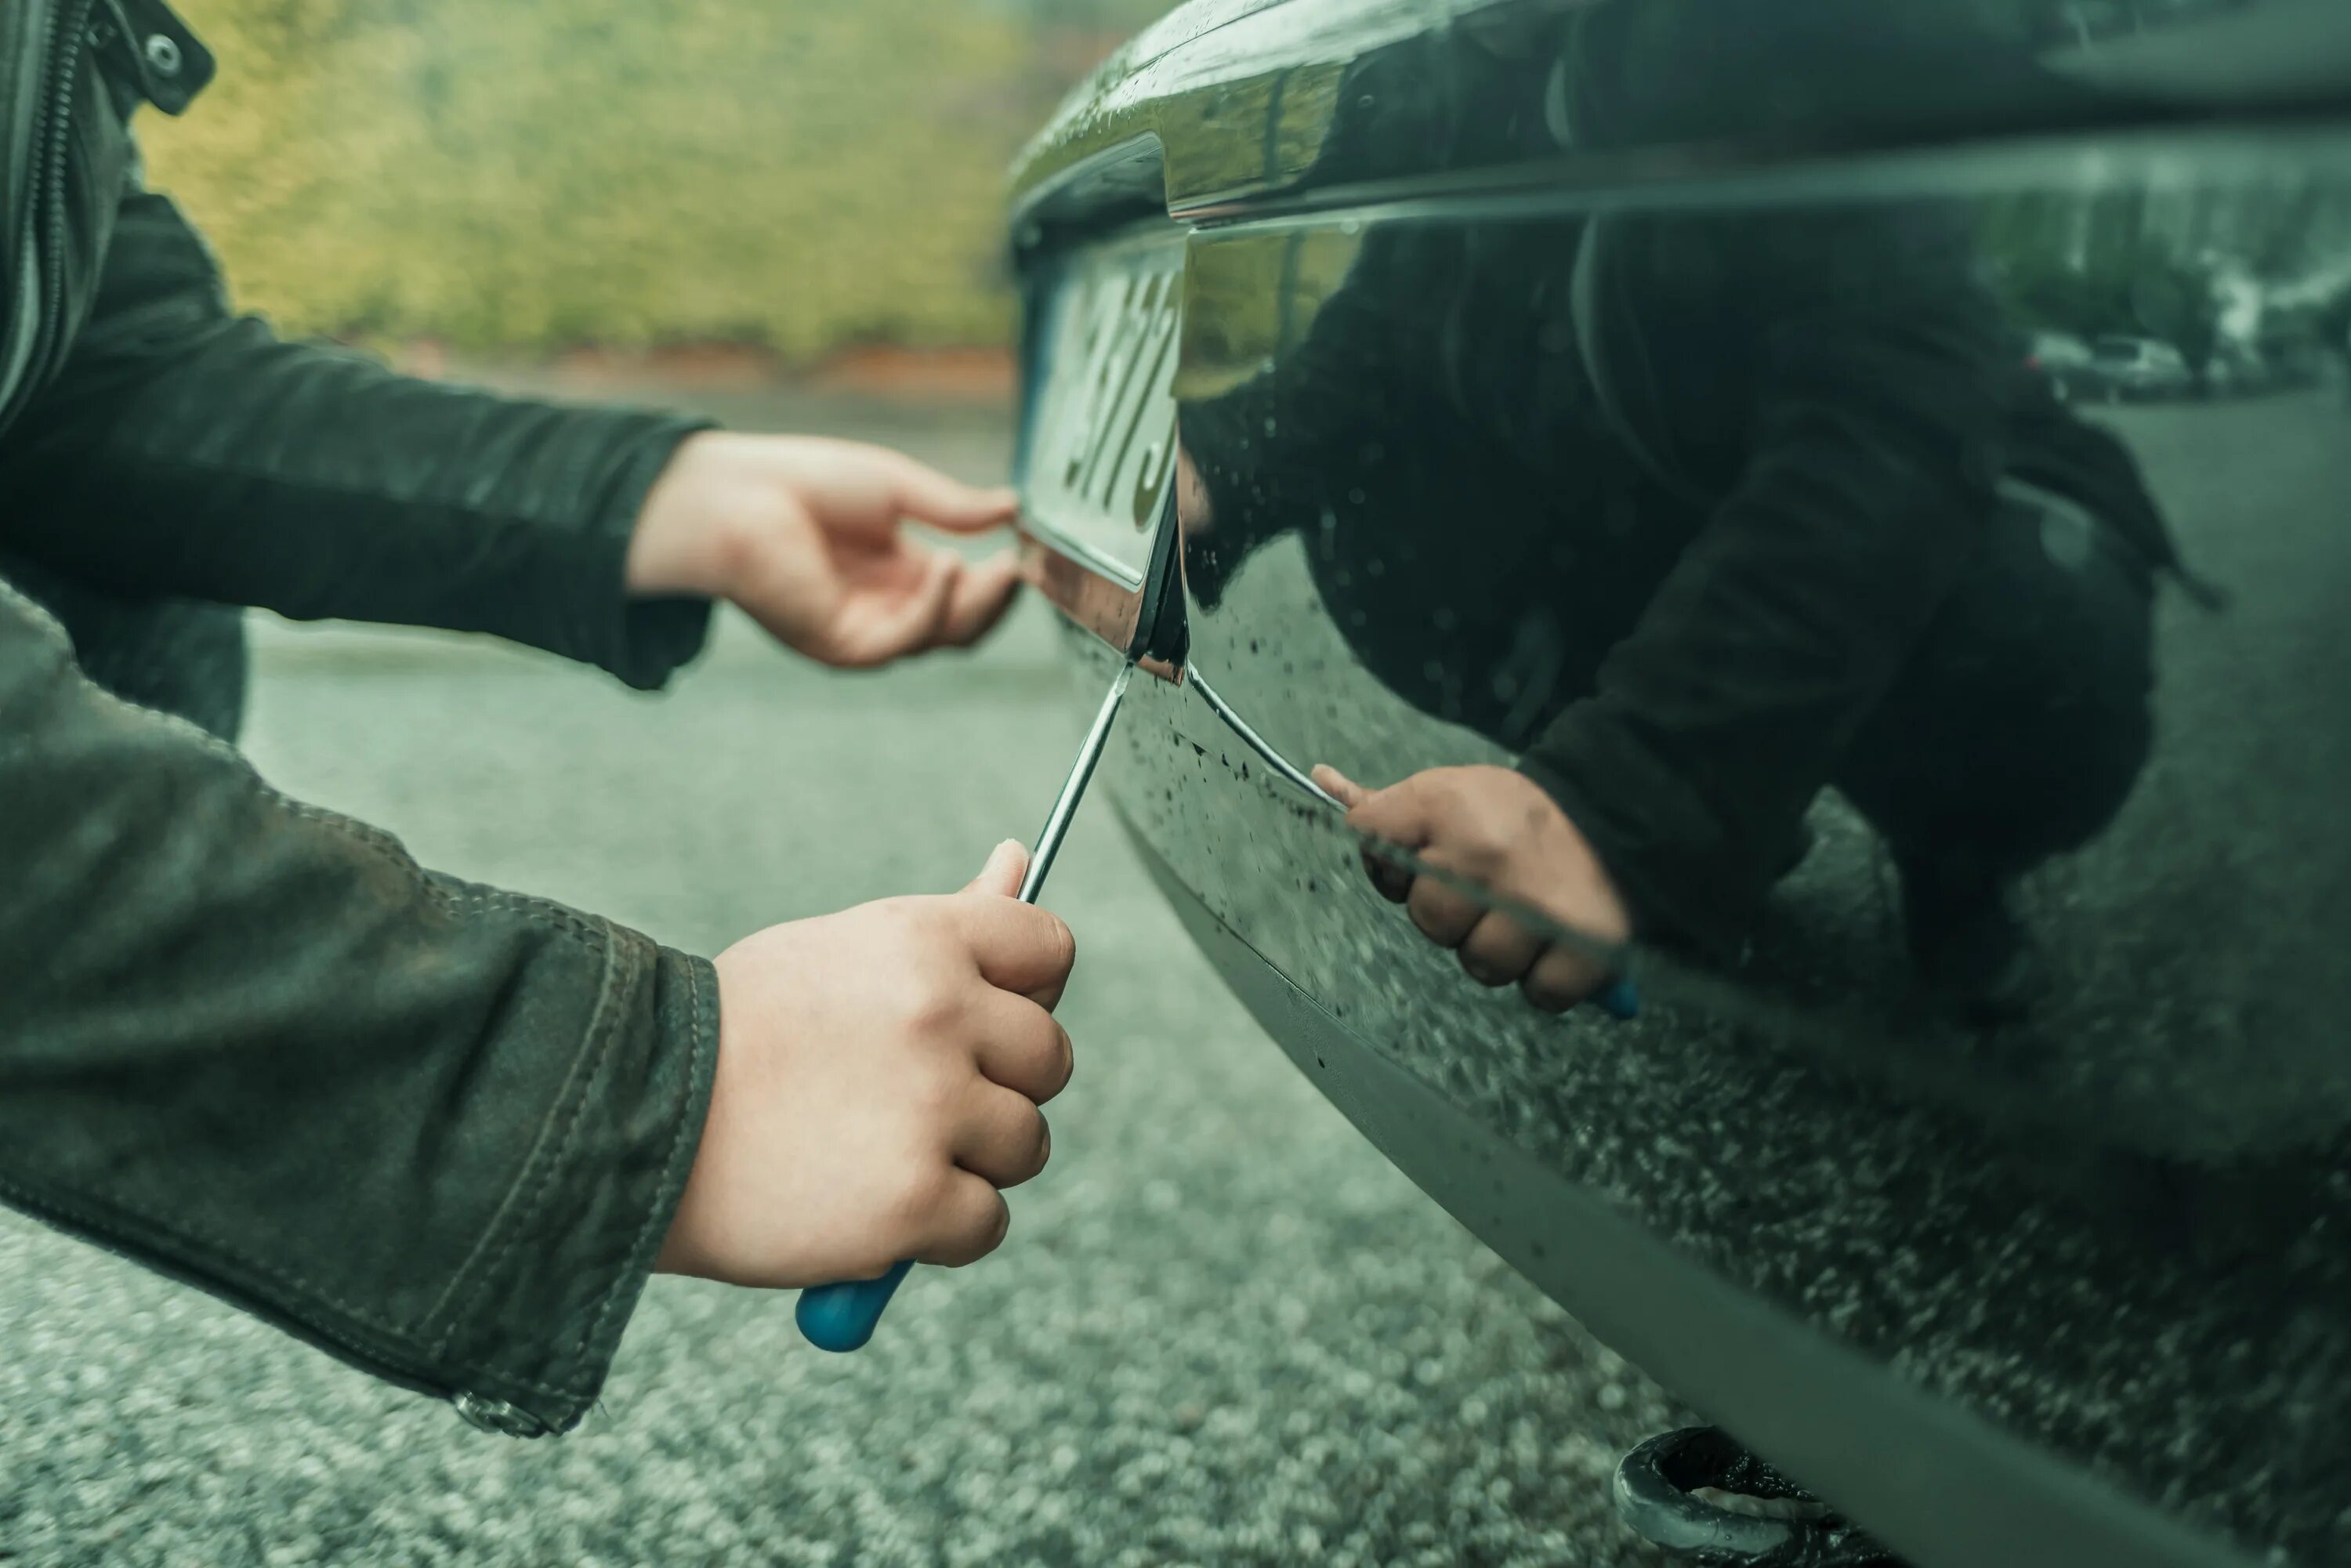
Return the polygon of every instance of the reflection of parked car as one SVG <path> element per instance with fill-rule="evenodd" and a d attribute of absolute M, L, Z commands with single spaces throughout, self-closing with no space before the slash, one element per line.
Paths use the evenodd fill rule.
<path fill-rule="evenodd" d="M 2098 336 L 2091 345 L 2091 358 L 2086 381 L 2110 401 L 2184 396 L 2195 390 L 2196 381 L 2177 347 L 2153 339 L 2118 334 Z"/>
<path fill-rule="evenodd" d="M 2025 362 L 2027 368 L 2043 372 L 2060 399 L 2069 399 L 2090 388 L 2095 376 L 2095 357 L 2088 342 L 2069 333 L 2043 331 L 2032 335 Z"/>

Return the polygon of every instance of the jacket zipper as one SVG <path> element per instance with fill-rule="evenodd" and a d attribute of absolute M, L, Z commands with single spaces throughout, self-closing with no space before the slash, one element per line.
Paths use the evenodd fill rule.
<path fill-rule="evenodd" d="M 26 228 L 17 240 L 18 255 L 38 243 L 40 305 L 34 325 L 35 337 L 16 387 L 9 391 L 7 408 L 0 409 L 0 425 L 11 419 L 33 382 L 45 371 L 61 325 L 65 251 L 63 193 L 71 143 L 69 118 L 83 54 L 83 36 L 97 0 L 70 0 L 64 10 L 51 12 L 50 29 L 43 46 L 47 116 L 34 127 L 37 180 L 26 204 Z"/>

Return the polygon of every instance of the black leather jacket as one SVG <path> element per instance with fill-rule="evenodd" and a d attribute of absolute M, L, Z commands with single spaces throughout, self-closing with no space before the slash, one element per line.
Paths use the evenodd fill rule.
<path fill-rule="evenodd" d="M 60 626 L 0 580 L 0 1199 L 229 1299 L 374 1374 L 451 1398 L 475 1422 L 523 1435 L 569 1428 L 593 1401 L 692 1163 L 716 1049 L 716 985 L 708 966 L 593 916 L 421 871 L 389 836 L 276 795 L 234 750 L 183 723 L 112 698 L 82 675 Z M 658 415 L 547 407 L 406 380 L 346 352 L 278 342 L 260 322 L 231 315 L 207 250 L 166 199 L 142 190 L 128 119 L 142 102 L 177 114 L 210 77 L 210 55 L 159 0 L 14 0 L 0 8 L 0 550 L 93 589 L 495 632 L 601 665 L 633 685 L 657 685 L 701 644 L 706 605 L 626 601 L 622 559 L 642 497 L 693 423 Z"/>

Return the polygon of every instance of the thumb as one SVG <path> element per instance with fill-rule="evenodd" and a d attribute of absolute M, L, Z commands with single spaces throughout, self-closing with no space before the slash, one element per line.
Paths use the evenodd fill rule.
<path fill-rule="evenodd" d="M 1347 808 L 1346 823 L 1356 831 L 1415 851 L 1426 847 L 1447 809 L 1449 797 L 1445 780 L 1450 769 L 1431 769 L 1412 775 L 1383 789 L 1370 789 L 1357 784 L 1325 763 L 1314 769 L 1314 780 Z"/>
<path fill-rule="evenodd" d="M 1349 779 L 1333 767 L 1326 763 L 1315 765 L 1311 772 L 1312 780 L 1350 810 L 1363 803 L 1373 792 Z"/>
<path fill-rule="evenodd" d="M 981 872 L 966 888 L 964 892 L 993 894 L 1008 898 L 1017 896 L 1029 862 L 1029 852 L 1018 841 L 1007 840 L 998 844 L 991 852 Z"/>

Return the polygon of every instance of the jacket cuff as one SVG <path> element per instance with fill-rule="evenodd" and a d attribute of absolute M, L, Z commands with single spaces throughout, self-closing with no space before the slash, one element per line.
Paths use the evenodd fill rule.
<path fill-rule="evenodd" d="M 1719 961 L 1736 956 L 1758 911 L 1766 887 L 1744 873 L 1744 858 L 1722 844 L 1720 830 L 1684 786 L 1597 724 L 1581 722 L 1573 707 L 1519 759 L 1518 768 L 1556 801 L 1588 843 L 1627 907 L 1636 936 L 1648 943 L 1685 944 Z M 1640 804 L 1634 810 L 1611 810 L 1610 802 Z"/>
<path fill-rule="evenodd" d="M 631 427 L 624 453 L 594 501 L 582 549 L 565 589 L 572 621 L 563 651 L 602 668 L 639 691 L 660 689 L 676 670 L 698 655 L 705 642 L 713 611 L 712 601 L 696 597 L 637 598 L 626 592 L 626 557 L 645 498 L 685 438 L 717 426 L 713 421 L 634 413 L 621 416 Z"/>
<path fill-rule="evenodd" d="M 716 1058 L 718 1014 L 716 973 L 706 960 L 660 948 L 638 935 L 614 928 L 616 971 L 638 970 L 639 983 L 626 988 L 607 973 L 607 1001 L 620 1003 L 610 1026 L 587 1041 L 561 1100 L 549 1113 L 548 1157 L 528 1162 L 483 1247 L 490 1260 L 443 1329 L 444 1383 L 459 1413 L 476 1427 L 520 1437 L 568 1432 L 592 1408 L 685 1188 L 707 1113 Z"/>

